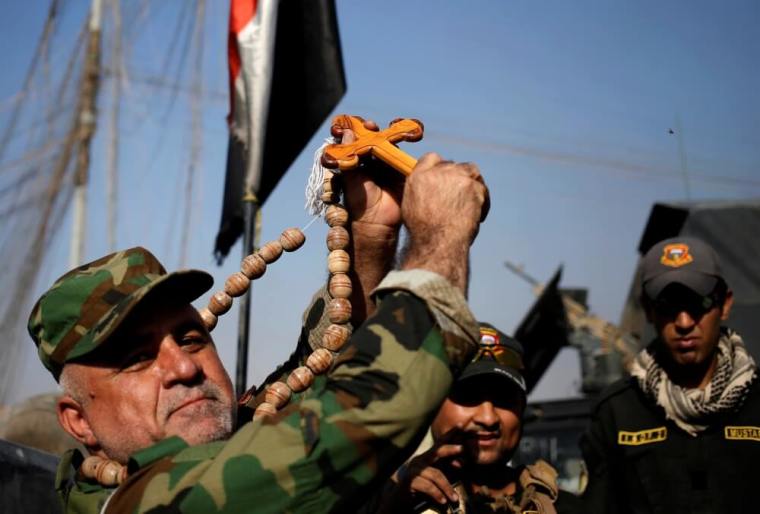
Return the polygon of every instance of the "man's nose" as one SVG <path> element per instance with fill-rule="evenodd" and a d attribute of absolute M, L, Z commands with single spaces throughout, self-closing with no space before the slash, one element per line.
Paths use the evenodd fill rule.
<path fill-rule="evenodd" d="M 478 405 L 473 420 L 478 424 L 485 427 L 492 427 L 498 425 L 499 419 L 496 413 L 493 403 L 489 401 L 485 401 Z"/>
<path fill-rule="evenodd" d="M 197 381 L 202 371 L 201 367 L 196 361 L 192 353 L 188 353 L 172 339 L 162 341 L 158 356 L 163 386 L 168 387 L 180 383 L 186 384 Z"/>
<path fill-rule="evenodd" d="M 696 322 L 693 316 L 686 310 L 681 310 L 676 316 L 674 321 L 677 329 L 680 331 L 690 331 L 694 326 Z"/>

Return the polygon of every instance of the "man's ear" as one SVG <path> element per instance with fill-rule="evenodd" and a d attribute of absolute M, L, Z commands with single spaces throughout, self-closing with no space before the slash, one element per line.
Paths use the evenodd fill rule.
<path fill-rule="evenodd" d="M 721 320 L 724 321 L 728 319 L 733 303 L 734 299 L 732 291 L 729 289 L 726 293 L 725 299 L 721 308 Z"/>
<path fill-rule="evenodd" d="M 89 449 L 98 447 L 98 442 L 84 414 L 84 410 L 81 404 L 68 395 L 64 394 L 57 401 L 56 408 L 58 419 L 60 424 L 66 432 L 83 445 Z"/>

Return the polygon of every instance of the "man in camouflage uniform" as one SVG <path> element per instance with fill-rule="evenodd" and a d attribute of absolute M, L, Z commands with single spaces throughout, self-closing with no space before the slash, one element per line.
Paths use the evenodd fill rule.
<path fill-rule="evenodd" d="M 432 446 L 403 465 L 375 499 L 377 506 L 367 505 L 366 511 L 381 514 L 423 513 L 464 514 L 500 513 L 509 514 L 537 513 L 550 514 L 576 511 L 580 501 L 571 494 L 558 489 L 556 471 L 541 459 L 532 465 L 512 467 L 509 463 L 519 443 L 522 432 L 522 418 L 526 403 L 526 384 L 521 372 L 523 368 L 521 343 L 484 322 L 480 327 L 481 338 L 478 352 L 456 381 L 431 425 Z"/>
<path fill-rule="evenodd" d="M 272 418 L 243 424 L 228 440 L 233 407 L 231 386 L 201 319 L 189 302 L 211 287 L 211 277 L 200 271 L 167 272 L 147 250 L 137 248 L 113 254 L 67 273 L 38 301 L 28 326 L 43 362 L 67 390 L 58 407 L 60 423 L 93 454 L 127 464 L 130 476 L 120 487 L 106 487 L 83 479 L 77 471 L 84 457 L 79 453 L 68 454 L 60 466 L 56 485 L 69 512 L 349 512 L 411 453 L 454 379 L 476 349 L 477 326 L 465 303 L 468 271 L 468 251 L 487 208 L 487 192 L 474 165 L 450 163 L 433 154 L 423 157 L 406 183 L 400 213 L 409 232 L 409 246 L 399 271 L 390 273 L 375 290 L 376 313 L 356 330 L 329 375 Z M 376 201 L 382 203 L 383 195 L 368 194 L 358 219 L 376 215 Z"/>

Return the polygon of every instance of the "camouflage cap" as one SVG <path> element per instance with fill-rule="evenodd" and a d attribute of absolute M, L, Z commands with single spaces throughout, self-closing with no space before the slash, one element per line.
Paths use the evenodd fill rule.
<path fill-rule="evenodd" d="M 48 291 L 43 294 L 34 307 L 28 322 L 28 330 L 38 349 L 39 357 L 47 369 L 58 379 L 65 363 L 83 356 L 95 349 L 104 342 L 127 317 L 130 312 L 150 293 L 167 295 L 176 300 L 191 302 L 208 290 L 213 285 L 213 279 L 208 273 L 197 270 L 184 270 L 169 274 L 153 254 L 144 248 L 137 247 L 113 253 L 74 269 L 60 277 Z"/>

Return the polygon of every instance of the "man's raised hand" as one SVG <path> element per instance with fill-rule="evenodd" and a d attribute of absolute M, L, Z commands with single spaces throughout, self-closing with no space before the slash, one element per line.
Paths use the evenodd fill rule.
<path fill-rule="evenodd" d="M 405 269 L 420 268 L 435 272 L 445 277 L 465 293 L 467 286 L 469 247 L 478 233 L 479 225 L 486 217 L 489 207 L 489 193 L 477 166 L 472 163 L 457 163 L 443 160 L 438 154 L 430 153 L 423 156 L 406 182 L 402 206 L 402 219 L 409 232 L 409 244 L 403 265 Z"/>

